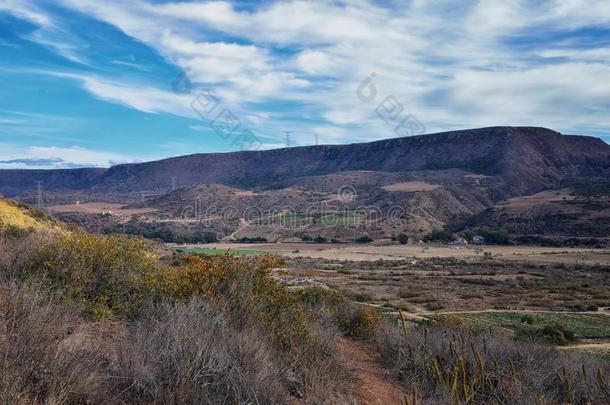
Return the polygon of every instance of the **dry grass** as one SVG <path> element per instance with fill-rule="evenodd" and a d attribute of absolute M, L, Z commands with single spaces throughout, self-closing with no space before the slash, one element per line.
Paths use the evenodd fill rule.
<path fill-rule="evenodd" d="M 26 404 L 50 403 L 55 404 L 82 403 L 87 401 L 102 402 L 108 393 L 106 381 L 109 375 L 106 367 L 107 359 L 92 346 L 75 347 L 63 344 L 76 328 L 79 322 L 78 314 L 74 309 L 62 304 L 57 298 L 49 298 L 49 293 L 21 287 L 12 283 L 3 285 L 0 290 L 0 397 L 5 403 Z"/>
<path fill-rule="evenodd" d="M 255 328 L 237 329 L 231 325 L 230 319 L 209 304 L 199 300 L 193 300 L 187 304 L 179 307 L 166 304 L 154 309 L 141 320 L 129 326 L 124 335 L 117 339 L 116 348 L 118 352 L 117 381 L 124 392 L 121 397 L 125 402 L 162 403 L 286 403 L 288 398 L 285 383 L 289 377 L 277 358 L 272 344 L 267 337 Z"/>
<path fill-rule="evenodd" d="M 500 334 L 487 332 L 471 332 L 457 318 L 455 327 L 438 325 L 403 328 L 387 323 L 380 331 L 377 338 L 377 345 L 386 363 L 404 383 L 410 391 L 414 392 L 420 403 L 429 404 L 480 403 L 490 404 L 494 403 L 555 404 L 561 403 L 584 404 L 590 403 L 601 404 L 610 402 L 610 364 L 582 355 L 557 351 L 551 347 L 516 341 Z"/>
<path fill-rule="evenodd" d="M 610 307 L 610 272 L 608 266 L 587 266 L 580 268 L 568 265 L 538 264 L 523 262 L 504 262 L 493 260 L 466 261 L 449 258 L 439 258 L 420 260 L 389 260 L 369 262 L 351 261 L 337 261 L 301 258 L 290 260 L 290 274 L 308 276 L 350 295 L 360 295 L 366 302 L 392 307 L 419 307 L 418 311 L 425 312 L 441 309 L 453 311 L 497 309 L 516 310 L 594 311 L 598 308 Z M 323 272 L 316 272 L 317 269 L 329 269 Z"/>
<path fill-rule="evenodd" d="M 158 261 L 147 243 L 138 239 L 70 233 L 44 234 L 33 233 L 23 237 L 0 238 L 0 285 L 7 286 L 0 296 L 3 312 L 0 321 L 0 355 L 5 361 L 0 370 L 2 378 L 1 397 L 13 399 L 17 403 L 101 403 L 109 400 L 126 403 L 288 403 L 298 398 L 308 403 L 349 402 L 348 377 L 338 361 L 337 333 L 322 326 L 320 317 L 301 304 L 299 293 L 288 289 L 271 276 L 270 269 L 278 265 L 278 260 L 269 256 L 248 259 L 224 256 L 205 259 L 194 256 L 185 257 L 170 265 Z M 112 321 L 112 328 L 93 322 L 100 319 Z M 94 343 L 90 336 L 100 337 Z"/>

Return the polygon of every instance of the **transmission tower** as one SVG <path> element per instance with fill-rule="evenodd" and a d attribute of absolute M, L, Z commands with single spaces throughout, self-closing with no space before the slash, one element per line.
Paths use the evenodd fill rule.
<path fill-rule="evenodd" d="M 175 191 L 176 189 L 176 177 L 172 177 L 172 191 Z"/>
<path fill-rule="evenodd" d="M 35 205 L 37 209 L 42 209 L 44 205 L 42 193 L 42 181 L 36 181 L 37 189 L 36 205 Z"/>
<path fill-rule="evenodd" d="M 290 145 L 290 136 L 292 132 L 288 130 L 286 132 L 285 130 L 286 142 L 286 147 L 289 147 Z"/>

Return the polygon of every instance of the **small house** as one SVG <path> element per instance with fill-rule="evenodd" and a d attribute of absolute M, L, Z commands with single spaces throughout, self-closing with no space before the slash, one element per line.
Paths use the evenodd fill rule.
<path fill-rule="evenodd" d="M 479 235 L 475 235 L 472 239 L 472 243 L 476 245 L 485 245 L 486 243 L 486 241 L 484 237 Z"/>

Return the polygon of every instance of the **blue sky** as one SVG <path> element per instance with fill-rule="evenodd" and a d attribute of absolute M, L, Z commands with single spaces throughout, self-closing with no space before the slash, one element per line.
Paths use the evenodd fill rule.
<path fill-rule="evenodd" d="M 101 166 L 193 153 L 283 147 L 289 130 L 290 146 L 320 143 L 348 143 L 447 130 L 497 125 L 543 125 L 564 133 L 594 135 L 610 141 L 610 7 L 607 0 L 496 1 L 426 0 L 398 1 L 208 1 L 188 2 L 149 0 L 0 0 L 0 168 L 37 168 Z"/>

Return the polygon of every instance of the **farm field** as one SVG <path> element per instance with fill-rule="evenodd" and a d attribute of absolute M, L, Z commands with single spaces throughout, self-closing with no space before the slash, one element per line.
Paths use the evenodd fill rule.
<path fill-rule="evenodd" d="M 326 213 L 328 214 L 312 213 L 308 214 L 302 213 L 282 213 L 257 219 L 254 223 L 256 225 L 279 225 L 290 228 L 298 228 L 309 224 L 313 224 L 317 227 L 321 228 L 337 226 L 354 226 L 360 224 L 362 220 L 362 215 L 358 213 Z"/>
<path fill-rule="evenodd" d="M 259 250 L 249 249 L 215 248 L 188 248 L 184 249 L 178 249 L 178 253 L 190 253 L 205 256 L 214 256 L 227 254 L 233 256 L 254 256 L 264 254 L 265 252 Z"/>
<path fill-rule="evenodd" d="M 610 316 L 603 313 L 569 313 L 555 312 L 495 311 L 484 311 L 480 312 L 463 312 L 456 315 L 475 327 L 488 328 L 498 327 L 514 332 L 520 327 L 527 325 L 538 327 L 551 326 L 559 324 L 574 332 L 576 338 L 581 339 L 610 339 Z M 443 317 L 443 313 L 436 316 Z"/>
<path fill-rule="evenodd" d="M 296 242 L 298 243 L 249 243 L 239 244 L 239 248 L 251 248 L 291 258 L 304 258 L 346 261 L 402 260 L 411 259 L 453 258 L 463 260 L 479 260 L 483 258 L 486 251 L 495 261 L 506 262 L 526 262 L 546 264 L 581 265 L 610 265 L 610 249 L 570 248 L 527 246 L 453 246 L 437 244 L 411 244 L 405 245 L 387 244 L 325 243 L 321 244 Z M 218 248 L 222 249 L 235 248 L 237 244 L 226 242 L 202 245 L 184 245 L 188 247 Z M 177 245 L 168 244 L 171 248 Z"/>
<path fill-rule="evenodd" d="M 355 302 L 376 307 L 383 313 L 397 315 L 400 309 L 407 320 L 419 322 L 423 320 L 444 321 L 450 318 L 476 328 L 497 330 L 513 335 L 524 326 L 540 329 L 559 325 L 574 334 L 575 341 L 564 347 L 593 353 L 597 356 L 608 356 L 610 351 L 610 294 L 609 251 L 604 249 L 571 249 L 522 246 L 512 247 L 460 247 L 437 245 L 389 245 L 381 246 L 352 244 L 270 243 L 248 244 L 217 243 L 194 249 L 209 254 L 230 250 L 274 254 L 288 258 L 287 266 L 281 269 L 281 279 L 295 285 L 322 285 L 341 292 Z M 485 257 L 483 252 L 490 252 L 491 256 Z"/>

